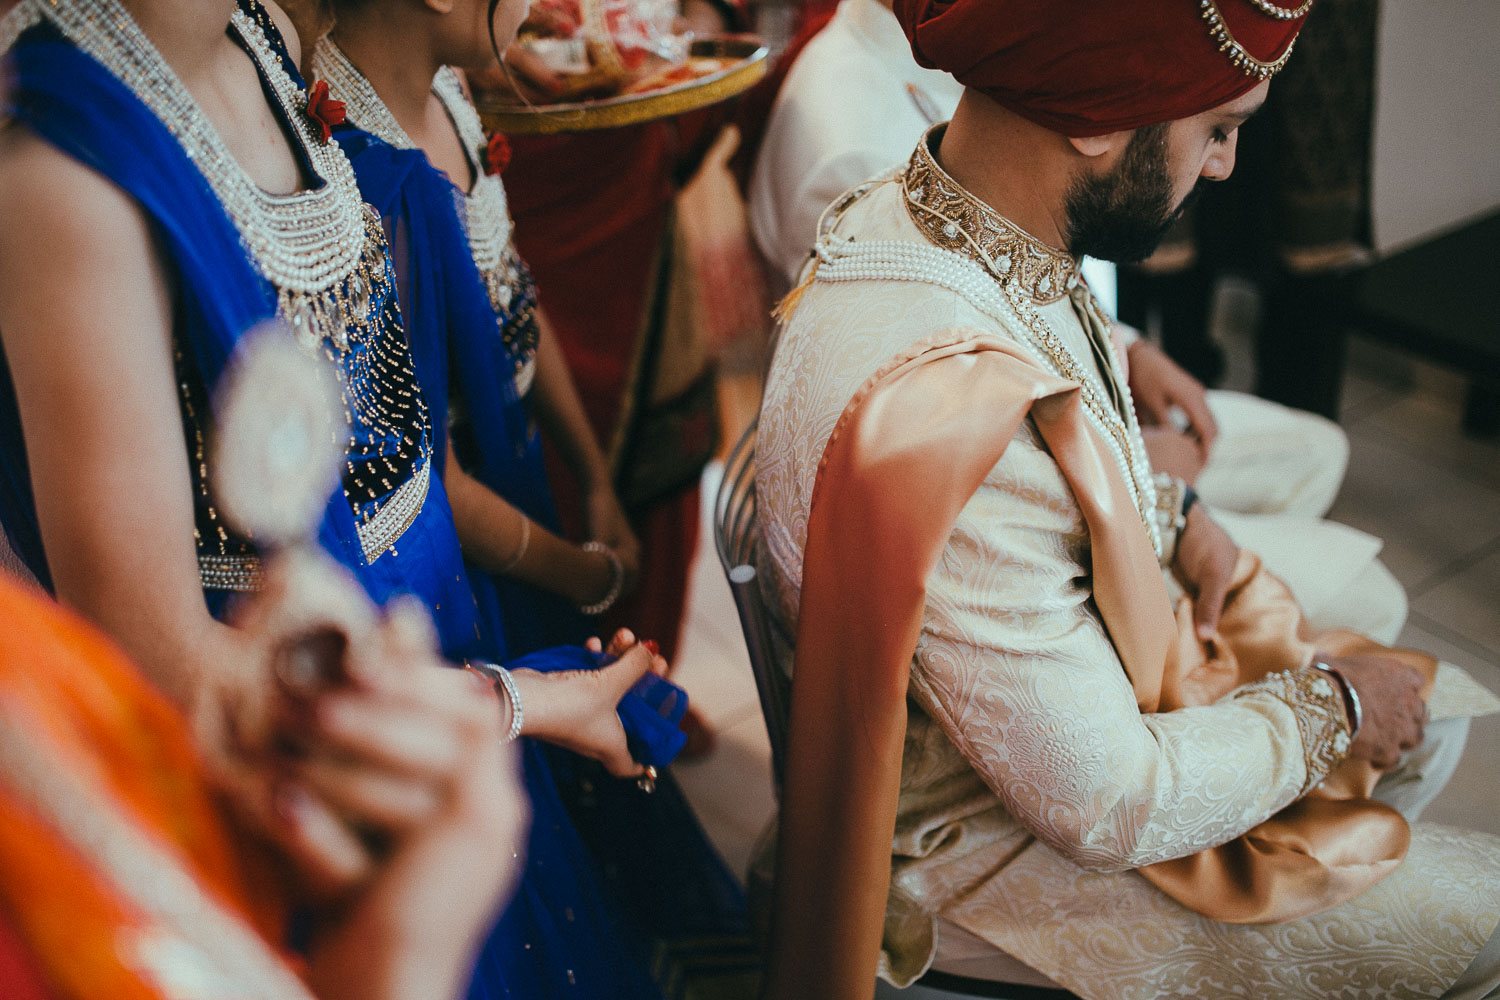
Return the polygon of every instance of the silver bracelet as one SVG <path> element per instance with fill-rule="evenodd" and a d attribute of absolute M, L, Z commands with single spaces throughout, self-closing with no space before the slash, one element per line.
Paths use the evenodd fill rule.
<path fill-rule="evenodd" d="M 519 737 L 523 728 L 524 710 L 519 690 L 510 672 L 504 668 L 494 664 L 482 661 L 466 661 L 464 667 L 490 680 L 498 699 L 501 695 L 501 688 L 505 689 L 503 701 L 508 701 L 511 712 L 510 728 L 501 743 L 511 743 Z"/>
<path fill-rule="evenodd" d="M 618 599 L 621 593 L 624 577 L 623 566 L 619 558 L 610 547 L 601 542 L 591 540 L 582 545 L 583 551 L 604 554 L 610 564 L 612 576 L 611 585 L 605 596 L 596 603 L 580 606 L 580 610 L 584 615 L 595 616 L 601 614 L 610 609 Z"/>
<path fill-rule="evenodd" d="M 1357 691 L 1340 672 L 1322 660 L 1313 660 L 1312 667 L 1329 675 L 1336 681 L 1344 697 L 1350 723 L 1349 736 L 1351 743 L 1360 730 L 1363 720 L 1362 704 Z"/>
<path fill-rule="evenodd" d="M 531 530 L 531 520 L 522 513 L 521 518 L 521 539 L 511 557 L 502 566 L 498 567 L 497 572 L 502 574 L 507 573 L 519 563 L 528 550 Z"/>

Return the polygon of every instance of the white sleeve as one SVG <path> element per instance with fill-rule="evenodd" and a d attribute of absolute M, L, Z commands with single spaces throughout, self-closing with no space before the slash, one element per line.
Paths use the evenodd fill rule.
<path fill-rule="evenodd" d="M 1087 529 L 1061 473 L 1029 421 L 962 513 L 928 586 L 927 608 L 913 675 L 913 695 L 1017 819 L 1042 840 L 1086 869 L 1115 871 L 1179 857 L 1229 841 L 1295 800 L 1337 762 L 1328 751 L 1346 725 L 1337 690 L 1313 670 L 1300 670 L 1239 689 L 1215 705 L 1144 715 L 1090 596 Z"/>

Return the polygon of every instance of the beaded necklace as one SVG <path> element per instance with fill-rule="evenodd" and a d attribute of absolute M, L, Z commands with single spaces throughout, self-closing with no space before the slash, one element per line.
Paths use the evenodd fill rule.
<path fill-rule="evenodd" d="M 920 281 L 941 286 L 961 295 L 1011 333 L 1055 375 L 1079 385 L 1086 415 L 1109 449 L 1154 548 L 1160 558 L 1163 544 L 1157 512 L 1156 488 L 1127 387 L 1118 381 L 1113 394 L 1089 365 L 1082 364 L 1036 309 L 1037 302 L 1057 301 L 1061 298 L 1043 298 L 1044 278 L 1057 273 L 1049 267 L 1021 267 L 1016 262 L 1032 258 L 1038 247 L 1056 254 L 971 197 L 944 173 L 927 152 L 928 133 L 905 170 L 852 190 L 832 206 L 820 223 L 815 281 L 889 280 Z M 909 215 L 932 243 L 922 244 L 901 240 L 848 240 L 834 233 L 838 218 L 856 201 L 883 182 L 899 182 Z M 1107 322 L 1074 275 L 1063 295 L 1074 294 L 1076 308 L 1087 308 L 1096 322 L 1107 330 Z M 934 208 L 934 198 L 946 203 L 955 198 L 968 201 L 968 211 L 947 215 Z M 1001 266 L 1004 251 L 993 257 L 995 233 L 1008 233 L 1009 267 Z M 992 223 L 976 230 L 971 221 L 981 210 L 993 216 Z M 933 233 L 955 247 L 938 246 Z M 1117 394 L 1122 401 L 1118 408 L 1111 400 Z"/>
<path fill-rule="evenodd" d="M 533 381 L 539 328 L 534 316 L 535 296 L 528 272 L 514 247 L 512 222 L 501 178 L 485 171 L 486 131 L 455 70 L 445 66 L 438 70 L 431 87 L 454 126 L 475 175 L 474 184 L 463 200 L 463 219 L 473 259 L 484 281 L 492 307 L 500 321 L 502 339 L 513 362 L 518 394 L 524 396 Z M 318 44 L 313 57 L 313 74 L 328 83 L 332 94 L 344 102 L 351 121 L 395 148 L 414 149 L 416 145 L 364 75 L 331 38 L 325 38 Z"/>
<path fill-rule="evenodd" d="M 366 212 L 350 165 L 335 144 L 323 142 L 302 112 L 306 100 L 252 20 L 237 8 L 229 21 L 269 86 L 320 184 L 285 196 L 264 192 L 244 171 L 183 83 L 118 0 L 25 0 L 10 15 L 19 31 L 8 25 L 0 35 L 0 45 L 43 18 L 120 80 L 162 121 L 203 175 L 233 221 L 256 268 L 277 290 L 278 310 L 301 342 L 310 346 L 326 339 L 345 350 L 349 326 L 369 323 L 371 278 L 360 265 L 366 239 Z"/>

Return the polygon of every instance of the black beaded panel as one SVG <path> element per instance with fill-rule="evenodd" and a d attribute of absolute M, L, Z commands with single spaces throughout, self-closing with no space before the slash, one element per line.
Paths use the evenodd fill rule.
<path fill-rule="evenodd" d="M 419 475 L 426 476 L 431 450 L 430 425 L 425 401 L 420 391 L 397 302 L 389 251 L 377 215 L 368 212 L 364 250 L 357 268 L 330 297 L 348 321 L 340 338 L 325 338 L 317 347 L 337 369 L 344 412 L 347 454 L 341 476 L 343 489 L 362 533 L 379 517 L 387 521 L 378 534 L 394 541 L 420 508 L 426 489 L 401 490 Z M 195 539 L 205 588 L 221 590 L 253 590 L 259 579 L 253 543 L 228 528 L 213 503 L 208 442 L 212 420 L 207 393 L 196 365 L 179 348 L 176 353 L 176 373 L 194 495 Z"/>
<path fill-rule="evenodd" d="M 501 265 L 493 271 L 484 275 L 492 307 L 496 310 L 501 340 L 516 375 L 536 356 L 541 331 L 536 313 L 538 300 L 536 284 L 528 267 L 516 252 L 513 245 L 507 246 Z"/>
<path fill-rule="evenodd" d="M 393 492 L 401 487 L 430 456 L 429 415 L 418 382 L 399 310 L 390 255 L 382 226 L 372 211 L 367 216 L 365 253 L 349 284 L 367 280 L 371 324 L 351 324 L 348 347 L 342 349 L 325 339 L 322 350 L 340 369 L 344 383 L 342 397 L 350 420 L 344 488 L 359 523 L 366 523 L 376 515 Z"/>

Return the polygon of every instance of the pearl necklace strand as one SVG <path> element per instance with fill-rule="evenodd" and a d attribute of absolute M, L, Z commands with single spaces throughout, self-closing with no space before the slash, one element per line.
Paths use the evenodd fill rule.
<path fill-rule="evenodd" d="M 476 175 L 472 189 L 464 196 L 464 221 L 474 261 L 484 279 L 497 314 L 508 310 L 515 291 L 516 254 L 512 248 L 512 223 L 503 184 L 498 176 L 485 172 L 487 142 L 482 122 L 464 90 L 456 72 L 447 66 L 440 68 L 431 86 L 453 123 Z M 345 103 L 353 123 L 398 149 L 417 148 L 373 86 L 332 39 L 325 37 L 314 50 L 313 75 L 329 83 L 333 96 Z"/>
<path fill-rule="evenodd" d="M 340 291 L 350 278 L 349 296 L 356 304 L 369 298 L 356 272 L 366 240 L 366 211 L 350 164 L 336 145 L 317 137 L 301 108 L 306 100 L 281 65 L 265 36 L 250 18 L 237 8 L 230 22 L 267 79 L 322 185 L 287 195 L 268 194 L 257 186 L 236 160 L 186 87 L 118 0 L 25 0 L 6 20 L 27 26 L 45 18 L 79 49 L 94 58 L 125 85 L 159 118 L 203 175 L 227 211 L 259 272 L 278 290 L 278 309 L 302 341 L 326 337 L 340 343 L 346 322 L 364 318 L 351 315 Z M 0 42 L 14 40 L 8 23 Z"/>
<path fill-rule="evenodd" d="M 1163 543 L 1156 515 L 1156 489 L 1127 388 L 1123 388 L 1128 417 L 1121 415 L 1109 401 L 1109 394 L 1092 371 L 1078 360 L 1024 296 L 1024 290 L 964 253 L 901 240 L 856 241 L 837 237 L 832 230 L 843 210 L 876 185 L 870 183 L 853 190 L 833 206 L 820 224 L 815 281 L 914 281 L 937 285 L 959 294 L 1019 340 L 1052 374 L 1079 385 L 1087 416 L 1111 452 L 1124 483 L 1159 558 Z"/>

